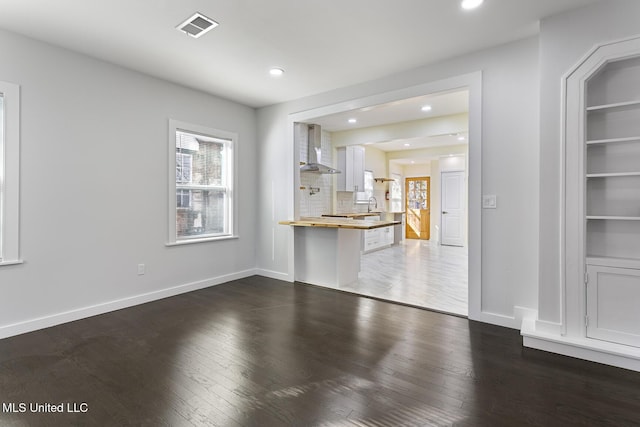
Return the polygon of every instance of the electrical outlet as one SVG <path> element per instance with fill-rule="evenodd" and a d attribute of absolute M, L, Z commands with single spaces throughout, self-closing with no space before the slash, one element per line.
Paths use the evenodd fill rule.
<path fill-rule="evenodd" d="M 138 264 L 137 271 L 138 275 L 144 275 L 145 273 L 145 264 Z"/>

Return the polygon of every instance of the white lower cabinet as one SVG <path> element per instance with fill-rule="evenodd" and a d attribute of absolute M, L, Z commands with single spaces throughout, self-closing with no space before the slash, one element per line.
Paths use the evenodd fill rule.
<path fill-rule="evenodd" d="M 362 249 L 365 253 L 392 245 L 394 242 L 394 235 L 395 235 L 393 226 L 388 226 L 390 227 L 385 227 L 367 230 L 364 231 L 363 236 L 363 242 Z"/>
<path fill-rule="evenodd" d="M 588 282 L 587 287 L 587 337 L 633 346 L 640 347 L 640 309 L 638 309 L 638 301 L 640 301 L 640 270 L 636 269 L 594 265 L 587 265 Z"/>
<path fill-rule="evenodd" d="M 390 226 L 389 227 L 385 227 L 381 229 L 381 241 L 385 243 L 383 244 L 386 246 L 392 245 L 394 241 L 394 227 Z"/>

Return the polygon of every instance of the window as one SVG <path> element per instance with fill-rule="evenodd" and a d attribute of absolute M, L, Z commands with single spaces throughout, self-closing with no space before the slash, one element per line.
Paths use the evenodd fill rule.
<path fill-rule="evenodd" d="M 19 256 L 19 138 L 19 115 L 20 109 L 19 86 L 10 83 L 0 82 L 0 265 L 20 263 Z"/>
<path fill-rule="evenodd" d="M 169 186 L 171 203 L 169 218 L 170 244 L 175 244 L 234 237 L 234 173 L 235 167 L 234 150 L 237 138 L 235 134 L 223 131 L 171 120 L 170 125 L 170 147 L 169 162 L 171 182 Z M 175 180 L 173 180 L 173 170 L 175 170 Z"/>
<path fill-rule="evenodd" d="M 402 193 L 401 176 L 396 173 L 392 173 L 391 175 L 393 179 L 390 183 L 390 190 L 391 212 L 398 212 L 403 211 L 402 197 Z"/>
<path fill-rule="evenodd" d="M 368 204 L 370 199 L 374 194 L 374 179 L 373 172 L 365 169 L 364 174 L 364 192 L 356 192 L 356 203 L 361 204 L 359 203 L 364 203 Z"/>

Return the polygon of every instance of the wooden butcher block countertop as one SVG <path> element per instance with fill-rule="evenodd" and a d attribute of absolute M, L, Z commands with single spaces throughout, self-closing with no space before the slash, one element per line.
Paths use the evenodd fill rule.
<path fill-rule="evenodd" d="M 382 212 L 374 212 L 370 213 L 353 213 L 331 214 L 323 214 L 322 217 L 335 218 L 358 218 L 362 217 L 363 218 L 369 216 L 380 216 Z"/>
<path fill-rule="evenodd" d="M 386 227 L 402 223 L 398 221 L 359 220 L 343 218 L 315 217 L 303 217 L 298 220 L 292 221 L 280 221 L 279 224 L 286 225 L 308 227 L 338 228 L 353 229 L 372 229 Z"/>

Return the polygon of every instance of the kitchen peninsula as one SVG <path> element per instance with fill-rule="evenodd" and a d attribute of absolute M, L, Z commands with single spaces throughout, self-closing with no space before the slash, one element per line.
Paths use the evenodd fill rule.
<path fill-rule="evenodd" d="M 360 267 L 360 255 L 363 230 L 368 230 L 396 225 L 399 221 L 361 220 L 341 218 L 313 217 L 290 221 L 281 221 L 280 224 L 295 227 L 294 236 L 295 280 L 306 283 L 320 285 L 344 285 L 357 280 Z"/>

